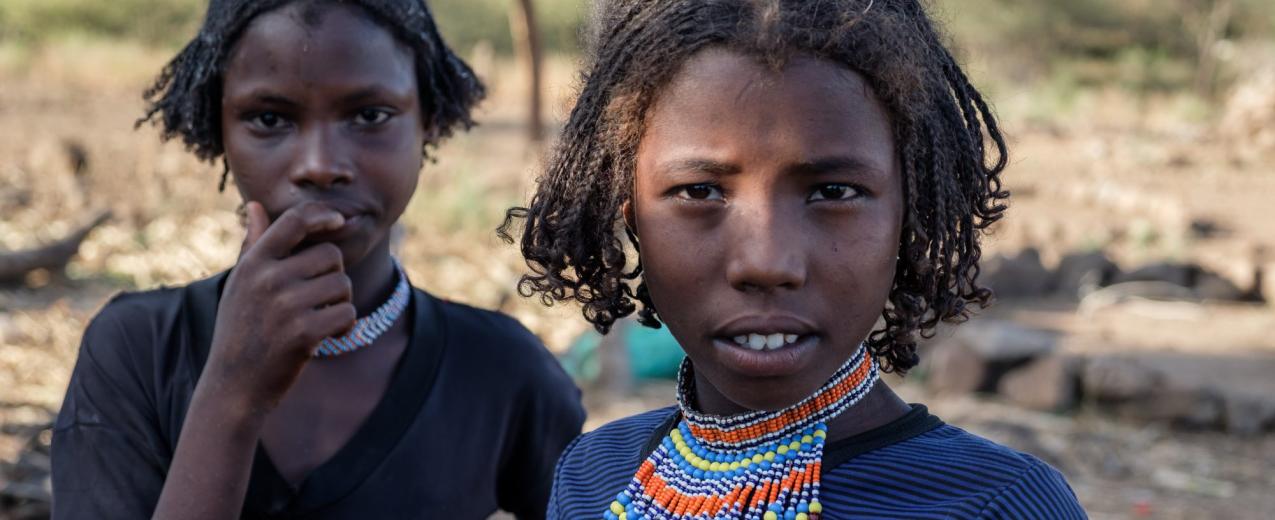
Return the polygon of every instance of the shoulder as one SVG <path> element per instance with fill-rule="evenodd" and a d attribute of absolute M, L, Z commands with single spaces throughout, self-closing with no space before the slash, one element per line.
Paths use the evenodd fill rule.
<path fill-rule="evenodd" d="M 431 296 L 440 309 L 450 349 L 457 349 L 459 355 L 482 362 L 490 369 L 537 375 L 543 375 L 546 371 L 556 378 L 560 374 L 562 378 L 566 378 L 557 361 L 538 337 L 515 319 L 501 312 L 477 308 L 472 306 Z"/>
<path fill-rule="evenodd" d="M 551 502 L 552 518 L 577 518 L 597 515 L 629 483 L 644 458 L 644 448 L 657 428 L 670 419 L 676 411 L 676 407 L 666 407 L 614 421 L 580 436 L 568 446 L 559 460 L 554 479 L 554 494 Z"/>
<path fill-rule="evenodd" d="M 574 468 L 584 469 L 602 467 L 619 468 L 626 478 L 630 477 L 642 457 L 644 448 L 657 428 L 671 417 L 676 411 L 676 407 L 667 407 L 620 419 L 606 424 L 577 438 L 562 456 L 559 463 L 560 471 L 570 472 Z"/>
<path fill-rule="evenodd" d="M 153 358 L 162 356 L 164 350 L 174 344 L 171 340 L 185 333 L 184 322 L 192 312 L 201 312 L 195 302 L 212 300 L 206 313 L 214 314 L 219 276 L 183 286 L 158 288 L 150 290 L 120 293 L 109 300 L 90 322 L 83 335 L 81 354 L 96 362 L 108 362 L 112 359 L 125 358 Z"/>
<path fill-rule="evenodd" d="M 1047 517 L 1056 518 L 1084 518 L 1084 514 L 1064 477 L 1055 469 L 1034 456 L 1014 450 L 954 426 L 944 424 L 927 432 L 889 446 L 863 454 L 836 468 L 825 479 L 830 487 L 844 489 L 847 495 L 872 496 L 857 494 L 858 487 L 897 487 L 900 496 L 877 495 L 878 500 L 900 499 L 909 504 L 928 504 L 932 506 L 961 510 L 972 517 L 1000 514 L 1013 518 Z M 882 503 L 857 504 L 875 508 L 890 506 Z"/>

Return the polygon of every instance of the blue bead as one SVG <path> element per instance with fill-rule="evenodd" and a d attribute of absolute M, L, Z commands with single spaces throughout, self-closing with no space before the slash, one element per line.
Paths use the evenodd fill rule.
<path fill-rule="evenodd" d="M 779 513 L 783 512 L 783 508 L 778 502 L 774 502 L 769 505 L 768 509 L 774 512 Z"/>
<path fill-rule="evenodd" d="M 796 518 L 797 512 L 793 510 L 789 509 L 784 514 L 784 519 L 787 520 L 795 520 Z"/>
<path fill-rule="evenodd" d="M 809 443 L 802 443 L 801 446 L 801 451 L 810 451 L 812 447 Z"/>
<path fill-rule="evenodd" d="M 632 502 L 627 492 L 622 492 L 617 495 L 616 500 L 622 505 L 628 505 Z"/>

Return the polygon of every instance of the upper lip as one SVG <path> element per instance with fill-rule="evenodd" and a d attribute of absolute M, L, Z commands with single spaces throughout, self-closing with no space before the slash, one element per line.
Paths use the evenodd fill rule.
<path fill-rule="evenodd" d="M 293 205 L 298 205 L 307 202 L 316 202 L 338 212 L 344 217 L 348 219 L 361 215 L 372 213 L 369 206 L 358 201 L 350 199 L 338 198 L 332 198 L 328 199 L 313 199 L 300 201 Z"/>
<path fill-rule="evenodd" d="M 810 322 L 799 317 L 785 314 L 758 315 L 754 314 L 737 317 L 729 320 L 714 331 L 716 337 L 732 338 L 737 336 L 751 334 L 773 334 L 778 333 L 805 336 L 816 332 L 817 328 Z"/>

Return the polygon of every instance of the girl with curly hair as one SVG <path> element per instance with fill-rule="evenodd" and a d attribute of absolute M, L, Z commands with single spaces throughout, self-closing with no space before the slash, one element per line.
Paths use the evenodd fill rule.
<path fill-rule="evenodd" d="M 946 425 L 921 405 L 904 403 L 879 377 L 880 372 L 903 373 L 917 364 L 916 341 L 942 322 L 959 322 L 993 296 L 977 283 L 981 235 L 1006 209 L 1000 176 L 1007 162 L 1005 141 L 986 102 L 961 71 L 919 0 L 619 0 L 599 10 L 580 95 L 529 207 L 511 209 L 501 231 L 506 237 L 522 221 L 521 249 L 532 271 L 520 282 L 524 295 L 582 304 L 584 318 L 604 333 L 619 319 L 635 313 L 644 326 L 666 325 L 688 355 L 680 371 L 676 406 L 616 421 L 577 439 L 558 461 L 549 518 L 659 519 L 666 518 L 815 519 L 828 518 L 1084 518 L 1073 492 L 1058 472 L 1040 460 Z"/>
<path fill-rule="evenodd" d="M 52 451 L 55 519 L 397 518 L 485 518 L 499 508 L 523 518 L 543 518 L 554 461 L 584 422 L 578 391 L 542 344 L 514 319 L 447 301 L 413 287 L 389 247 L 391 230 L 414 194 L 427 147 L 471 123 L 470 110 L 484 92 L 471 70 L 445 45 L 423 0 L 212 0 L 202 30 L 164 70 L 148 94 L 148 120 L 157 120 L 165 137 L 179 137 L 203 160 L 222 159 L 245 205 L 248 233 L 233 269 L 185 286 L 122 295 L 109 302 L 88 327 L 63 407 L 55 424 Z"/>

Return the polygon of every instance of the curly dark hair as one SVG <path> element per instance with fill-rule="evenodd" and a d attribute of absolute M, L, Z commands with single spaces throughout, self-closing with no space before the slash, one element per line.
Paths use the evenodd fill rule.
<path fill-rule="evenodd" d="M 888 109 L 898 147 L 906 206 L 896 276 L 883 315 L 884 326 L 869 335 L 867 346 L 886 371 L 905 372 L 917 364 L 916 335 L 930 337 L 940 322 L 964 322 L 972 310 L 968 304 L 989 305 L 992 291 L 978 285 L 981 234 L 1004 214 L 1007 196 L 999 177 L 1007 162 L 1007 148 L 990 108 L 962 71 L 919 0 L 624 0 L 598 10 L 588 44 L 589 53 L 578 99 L 528 208 L 511 208 L 498 232 L 508 242 L 517 220 L 525 219 L 520 248 L 532 272 L 522 277 L 518 290 L 526 297 L 537 293 L 546 304 L 573 299 L 583 305 L 583 316 L 604 334 L 616 320 L 636 312 L 642 325 L 659 327 L 658 315 L 640 278 L 642 266 L 626 254 L 626 243 L 639 251 L 640 244 L 622 223 L 621 208 L 631 195 L 637 148 L 649 109 L 688 57 L 708 47 L 722 47 L 754 56 L 765 64 L 780 68 L 791 55 L 810 55 L 840 63 L 862 74 Z"/>
<path fill-rule="evenodd" d="M 451 134 L 457 126 L 467 130 L 474 125 L 470 110 L 486 95 L 484 87 L 467 64 L 454 54 L 444 41 L 424 0 L 211 0 L 201 30 L 163 70 L 144 94 L 147 105 L 145 116 L 137 121 L 137 126 L 150 122 L 160 125 L 164 141 L 180 136 L 187 147 L 202 160 L 213 161 L 224 154 L 220 123 L 222 78 L 226 61 L 242 33 L 257 16 L 296 1 L 306 3 L 311 10 L 328 3 L 355 6 L 370 20 L 385 28 L 414 52 L 422 115 L 430 140 L 422 145 L 426 150 Z M 224 171 L 219 189 L 224 190 L 228 171 Z"/>

